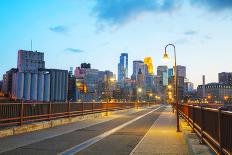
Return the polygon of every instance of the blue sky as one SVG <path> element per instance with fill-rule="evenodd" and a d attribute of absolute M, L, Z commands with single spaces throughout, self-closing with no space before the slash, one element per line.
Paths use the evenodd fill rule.
<path fill-rule="evenodd" d="M 107 69 L 117 73 L 117 65 L 121 51 L 129 53 L 129 73 L 132 74 L 132 60 L 143 60 L 147 55 L 152 57 L 155 68 L 159 65 L 165 65 L 161 60 L 165 45 L 169 43 L 175 43 L 177 50 L 177 63 L 186 66 L 188 78 L 197 85 L 201 83 L 201 78 L 204 73 L 208 82 L 217 81 L 217 73 L 223 71 L 232 71 L 232 0 L 19 0 L 0 0 L 0 50 L 1 54 L 0 61 L 0 75 L 11 68 L 17 66 L 17 53 L 18 49 L 30 50 L 30 40 L 33 40 L 33 50 L 45 52 L 46 68 L 56 68 L 67 69 L 71 66 L 75 67 L 80 65 L 80 63 L 85 62 L 91 63 L 93 68 L 104 70 Z M 173 49 L 169 48 L 171 58 Z M 173 65 L 169 62 L 169 66 Z"/>

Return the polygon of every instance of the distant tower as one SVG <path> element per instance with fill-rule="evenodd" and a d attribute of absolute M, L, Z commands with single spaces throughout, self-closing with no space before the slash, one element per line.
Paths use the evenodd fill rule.
<path fill-rule="evenodd" d="M 150 57 L 145 57 L 144 59 L 144 63 L 147 67 L 148 71 L 149 72 L 147 73 L 152 75 L 154 73 L 153 69 L 152 58 Z"/>
<path fill-rule="evenodd" d="M 143 87 L 144 85 L 144 74 L 143 74 L 141 69 L 139 69 L 137 76 L 137 86 L 139 87 Z"/>
<path fill-rule="evenodd" d="M 203 75 L 203 89 L 202 96 L 205 100 L 206 95 L 205 90 L 205 75 Z"/>
<path fill-rule="evenodd" d="M 118 63 L 118 81 L 122 81 L 124 79 L 128 77 L 128 53 L 121 53 L 119 65 Z"/>

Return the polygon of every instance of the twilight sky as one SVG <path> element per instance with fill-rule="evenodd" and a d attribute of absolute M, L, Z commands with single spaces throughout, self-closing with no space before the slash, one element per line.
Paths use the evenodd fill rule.
<path fill-rule="evenodd" d="M 217 81 L 217 73 L 223 71 L 232 72 L 232 0 L 0 0 L 0 77 L 6 71 L 17 65 L 17 50 L 20 49 L 30 50 L 30 40 L 33 40 L 33 50 L 37 50 L 45 53 L 46 68 L 52 68 L 69 69 L 70 65 L 74 67 L 78 66 L 83 62 L 88 62 L 92 64 L 92 68 L 104 70 L 111 70 L 117 74 L 117 65 L 121 51 L 129 53 L 129 73 L 131 76 L 132 70 L 132 60 L 143 60 L 145 56 L 152 56 L 155 69 L 159 65 L 165 65 L 161 60 L 165 45 L 169 43 L 175 43 L 177 51 L 177 63 L 187 67 L 187 77 L 196 85 L 201 84 L 201 78 L 204 73 L 208 82 Z M 173 49 L 169 48 L 170 57 L 173 57 Z M 173 64 L 170 61 L 169 66 Z"/>

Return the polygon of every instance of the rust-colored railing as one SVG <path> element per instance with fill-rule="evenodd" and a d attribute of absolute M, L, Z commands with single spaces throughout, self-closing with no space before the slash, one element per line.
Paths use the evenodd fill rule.
<path fill-rule="evenodd" d="M 201 142 L 205 142 L 207 144 L 212 148 L 214 152 L 221 155 L 226 154 L 231 155 L 232 153 L 232 112 L 230 111 L 223 110 L 223 108 L 213 109 L 215 108 L 209 108 L 204 106 L 184 105 L 180 105 L 180 113 L 186 120 L 192 128 L 197 134 L 200 138 Z"/>
<path fill-rule="evenodd" d="M 63 103 L 26 103 L 23 102 L 19 103 L 0 103 L 0 127 L 4 127 L 17 125 L 21 125 L 33 122 L 44 121 L 60 118 L 64 118 L 84 115 L 97 113 L 106 112 L 107 116 L 109 111 L 113 111 L 139 107 L 152 105 L 155 103 L 151 103 L 145 102 L 146 103 L 138 102 L 115 103 L 98 102 L 82 103 L 69 103 L 71 102 Z"/>

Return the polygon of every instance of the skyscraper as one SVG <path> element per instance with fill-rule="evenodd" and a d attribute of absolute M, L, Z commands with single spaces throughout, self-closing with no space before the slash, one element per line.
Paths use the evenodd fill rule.
<path fill-rule="evenodd" d="M 182 77 L 186 78 L 186 67 L 185 66 L 177 65 L 177 73 L 178 77 Z"/>
<path fill-rule="evenodd" d="M 157 76 L 160 76 L 162 79 L 163 86 L 166 86 L 168 82 L 168 67 L 166 66 L 158 66 L 157 69 Z"/>
<path fill-rule="evenodd" d="M 153 74 L 153 69 L 152 58 L 150 57 L 145 57 L 144 60 L 144 64 L 147 65 L 148 74 Z"/>
<path fill-rule="evenodd" d="M 119 65 L 118 63 L 118 81 L 122 81 L 122 80 L 127 78 L 128 76 L 128 53 L 121 53 Z"/>
<path fill-rule="evenodd" d="M 140 60 L 135 60 L 137 61 L 133 61 L 133 71 L 132 78 L 133 80 L 137 80 L 137 75 L 140 69 L 143 75 L 145 75 L 145 67 L 144 62 Z"/>

